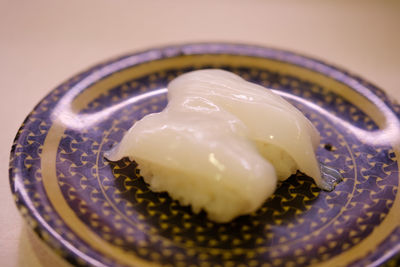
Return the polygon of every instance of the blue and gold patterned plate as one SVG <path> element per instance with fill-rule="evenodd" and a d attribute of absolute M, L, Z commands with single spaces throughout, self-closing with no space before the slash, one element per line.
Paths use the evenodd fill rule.
<path fill-rule="evenodd" d="M 40 102 L 26 119 L 18 132 L 11 152 L 10 173 L 11 189 L 19 209 L 29 224 L 39 236 L 60 255 L 75 265 L 88 266 L 345 266 L 378 266 L 397 256 L 400 249 L 399 136 L 399 120 L 400 108 L 381 90 L 360 78 L 320 61 L 289 52 L 274 49 L 243 45 L 221 44 L 191 44 L 155 49 L 118 58 L 96 66 L 70 79 L 55 89 Z M 134 162 L 125 159 L 115 163 L 105 161 L 103 154 L 119 141 L 130 126 L 145 115 L 162 110 L 167 102 L 165 89 L 169 81 L 184 72 L 203 68 L 221 68 L 237 73 L 246 79 L 274 89 L 300 109 L 320 131 L 322 139 L 318 152 L 319 160 L 340 171 L 344 179 L 332 192 L 320 191 L 309 177 L 298 174 L 286 180 L 258 211 L 248 216 L 242 216 L 227 224 L 218 224 L 208 220 L 204 213 L 195 214 L 169 197 L 167 193 L 155 193 L 144 183 Z"/>

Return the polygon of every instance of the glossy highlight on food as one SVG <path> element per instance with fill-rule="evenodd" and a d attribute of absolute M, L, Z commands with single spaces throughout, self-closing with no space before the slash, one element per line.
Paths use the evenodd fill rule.
<path fill-rule="evenodd" d="M 256 84 L 248 82 L 235 74 L 222 70 L 210 69 L 190 72 L 182 75 L 171 82 L 168 87 L 168 105 L 162 112 L 150 114 L 134 124 L 118 145 L 105 155 L 107 159 L 114 161 L 127 157 L 136 162 L 144 179 L 154 191 L 166 191 L 183 205 L 190 205 L 195 213 L 205 210 L 211 220 L 218 222 L 227 222 L 240 215 L 247 214 L 257 210 L 270 195 L 275 191 L 278 180 L 282 180 L 299 171 L 313 178 L 321 189 L 331 190 L 336 180 L 334 170 L 327 172 L 321 178 L 321 170 L 315 154 L 319 141 L 319 133 L 311 123 L 302 113 L 281 97 L 270 90 Z"/>

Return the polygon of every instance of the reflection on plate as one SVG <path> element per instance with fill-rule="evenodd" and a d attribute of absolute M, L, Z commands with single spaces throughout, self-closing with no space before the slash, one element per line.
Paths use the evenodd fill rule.
<path fill-rule="evenodd" d="M 156 49 L 122 57 L 94 67 L 74 77 L 55 89 L 41 101 L 27 118 L 18 133 L 11 151 L 10 173 L 11 187 L 19 209 L 35 232 L 58 253 L 72 263 L 78 265 L 113 266 L 302 266 L 311 264 L 329 266 L 378 266 L 394 256 L 400 251 L 400 203 L 398 161 L 399 106 L 395 104 L 379 89 L 367 82 L 344 71 L 318 61 L 285 51 L 244 45 L 218 44 L 193 44 Z M 220 68 L 235 72 L 246 79 L 274 89 L 301 110 L 320 131 L 322 139 L 318 153 L 319 160 L 339 170 L 345 179 L 331 192 L 320 191 L 310 178 L 301 175 L 293 176 L 282 184 L 271 198 L 254 214 L 240 217 L 227 224 L 217 224 L 207 220 L 204 212 L 194 216 L 189 208 L 174 201 L 165 193 L 153 193 L 143 181 L 135 164 L 127 160 L 112 163 L 105 160 L 102 155 L 121 139 L 125 131 L 136 121 L 148 113 L 161 111 L 167 102 L 165 88 L 170 80 L 182 73 L 200 68 Z"/>

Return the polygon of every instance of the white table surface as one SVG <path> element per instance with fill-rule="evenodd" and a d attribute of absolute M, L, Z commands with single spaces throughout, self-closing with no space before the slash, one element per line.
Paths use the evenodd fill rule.
<path fill-rule="evenodd" d="M 38 248 L 37 240 L 32 243 L 14 203 L 9 189 L 8 174 L 9 153 L 13 139 L 21 123 L 36 103 L 53 88 L 76 73 L 103 60 L 125 53 L 168 44 L 202 41 L 223 41 L 255 44 L 286 49 L 310 55 L 350 70 L 381 87 L 395 98 L 400 101 L 400 1 L 270 1 L 264 0 L 242 1 L 237 0 L 201 1 L 134 1 L 78 0 L 62 1 L 58 0 L 14 1 L 0 0 L 0 67 L 1 113 L 0 218 L 0 266 L 39 266 L 52 265 L 56 261 L 50 251 Z"/>

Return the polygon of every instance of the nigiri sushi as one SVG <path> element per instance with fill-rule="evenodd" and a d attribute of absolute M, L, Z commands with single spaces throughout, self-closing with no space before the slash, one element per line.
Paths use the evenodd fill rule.
<path fill-rule="evenodd" d="M 209 69 L 190 72 L 177 77 L 168 86 L 168 103 L 164 111 L 147 115 L 131 127 L 118 145 L 104 155 L 113 162 L 126 156 L 137 163 L 141 174 L 152 190 L 159 192 L 164 191 L 184 205 L 190 205 L 195 213 L 205 209 L 210 220 L 218 222 L 228 222 L 238 216 L 251 213 L 258 209 L 275 190 L 278 180 L 287 179 L 290 175 L 300 171 L 313 178 L 322 189 L 332 189 L 332 184 L 321 177 L 321 170 L 315 154 L 320 139 L 318 131 L 302 113 L 284 99 L 270 90 L 256 84 L 248 82 L 235 74 L 222 70 Z"/>

